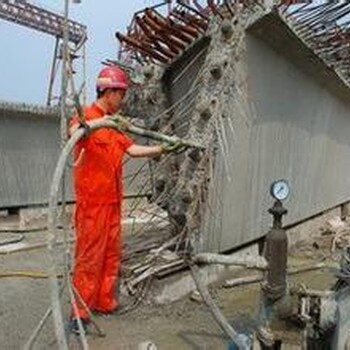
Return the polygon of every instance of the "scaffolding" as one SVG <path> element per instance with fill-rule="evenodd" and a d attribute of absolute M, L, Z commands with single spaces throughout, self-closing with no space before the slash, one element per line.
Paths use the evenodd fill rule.
<path fill-rule="evenodd" d="M 49 84 L 47 94 L 46 104 L 50 106 L 60 98 L 54 95 L 54 89 L 57 73 L 60 68 L 64 54 L 63 46 L 65 17 L 25 1 L 21 0 L 0 0 L 0 19 L 8 21 L 55 37 L 55 43 L 52 64 L 49 75 Z M 69 49 L 68 58 L 70 62 L 81 57 L 83 68 L 83 81 L 85 81 L 85 68 L 86 62 L 85 45 L 87 38 L 87 27 L 75 21 L 67 19 L 67 40 L 70 44 Z M 85 100 L 85 88 L 83 82 L 79 91 Z M 74 69 L 70 69 L 70 74 L 74 73 Z"/>

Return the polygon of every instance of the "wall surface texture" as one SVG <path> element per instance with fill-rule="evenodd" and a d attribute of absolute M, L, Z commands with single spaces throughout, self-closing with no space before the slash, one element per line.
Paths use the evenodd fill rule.
<path fill-rule="evenodd" d="M 58 156 L 60 142 L 59 141 L 59 117 L 50 110 L 30 106 L 1 104 L 0 107 L 0 120 L 1 124 L 0 133 L 0 208 L 4 208 L 16 206 L 23 206 L 43 204 L 48 202 L 48 196 L 50 183 Z"/>
<path fill-rule="evenodd" d="M 247 35 L 246 43 L 246 70 L 246 90 L 241 90 L 246 96 L 249 113 L 245 113 L 248 119 L 234 116 L 236 134 L 234 139 L 229 139 L 230 153 L 228 166 L 223 164 L 226 160 L 218 154 L 215 169 L 215 192 L 210 193 L 214 200 L 214 209 L 217 214 L 205 228 L 205 243 L 203 249 L 225 251 L 257 239 L 267 232 L 272 222 L 272 216 L 266 211 L 274 204 L 269 192 L 270 183 L 281 178 L 288 180 L 292 188 L 292 194 L 285 204 L 289 212 L 284 221 L 285 225 L 300 221 L 345 202 L 350 199 L 350 94 L 338 96 L 331 87 L 314 79 L 303 66 L 303 62 L 298 62 L 298 67 L 288 60 L 288 51 L 282 54 L 254 36 Z"/>
<path fill-rule="evenodd" d="M 200 249 L 212 251 L 226 251 L 257 239 L 265 234 L 269 229 L 272 219 L 266 210 L 274 204 L 269 192 L 270 183 L 282 177 L 290 182 L 292 189 L 291 196 L 285 204 L 289 212 L 283 223 L 293 224 L 350 200 L 350 93 L 333 87 L 334 80 L 318 79 L 314 71 L 310 73 L 315 58 L 308 49 L 299 45 L 293 51 L 293 59 L 289 54 L 290 44 L 299 40 L 288 32 L 287 40 L 281 40 L 283 46 L 279 50 L 254 35 L 246 34 L 239 57 L 238 70 L 232 76 L 232 84 L 225 91 L 229 94 L 230 112 L 221 134 L 229 151 L 224 154 L 218 150 L 213 165 L 213 174 L 209 190 L 209 207 L 203 221 L 202 239 Z M 50 183 L 59 152 L 59 118 L 40 110 L 29 111 L 21 107 L 11 108 L 0 105 L 0 207 L 27 206 L 47 203 Z M 166 88 L 170 104 L 177 104 L 173 111 L 179 118 L 175 127 L 184 137 L 193 108 L 193 99 L 198 95 L 197 81 L 205 65 L 208 44 L 202 43 L 173 67 L 166 77 Z M 134 173 L 144 164 L 142 172 L 146 179 L 149 175 L 146 163 L 128 162 L 126 172 L 126 193 L 131 194 L 148 191 L 147 186 L 142 190 L 141 181 L 135 178 Z M 271 37 L 267 26 L 260 31 L 260 37 Z M 286 32 L 285 28 L 273 28 L 275 44 L 279 35 L 278 30 Z M 320 63 L 315 61 L 321 75 Z M 68 192 L 71 200 L 71 190 L 69 185 Z"/>

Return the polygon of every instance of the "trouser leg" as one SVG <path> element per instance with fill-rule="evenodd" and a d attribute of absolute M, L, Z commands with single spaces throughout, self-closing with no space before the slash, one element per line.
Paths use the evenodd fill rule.
<path fill-rule="evenodd" d="M 119 275 L 121 259 L 120 214 L 120 208 L 114 205 L 110 205 L 109 222 L 108 241 L 107 241 L 105 258 L 101 278 L 101 284 L 99 290 L 99 294 L 95 304 L 94 309 L 103 312 L 110 312 L 115 310 L 118 306 L 118 302 L 116 294 L 116 287 Z"/>
<path fill-rule="evenodd" d="M 73 273 L 73 285 L 88 308 L 92 309 L 98 296 L 101 282 L 101 276 L 104 265 L 108 236 L 106 228 L 106 224 L 108 216 L 105 206 L 95 205 L 78 204 L 76 210 L 75 222 L 76 226 L 76 240 L 75 261 Z M 88 318 L 88 312 L 77 296 L 76 301 L 77 312 L 73 310 L 73 315 L 83 318 Z"/>

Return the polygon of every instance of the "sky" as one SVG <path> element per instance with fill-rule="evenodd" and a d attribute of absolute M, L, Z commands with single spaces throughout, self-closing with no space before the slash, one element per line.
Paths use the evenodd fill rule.
<path fill-rule="evenodd" d="M 0 101 L 22 102 L 43 105 L 45 104 L 49 82 L 49 75 L 53 54 L 55 41 L 54 37 L 4 20 L 0 20 Z M 88 100 L 92 100 L 94 96 L 94 84 L 95 78 L 101 66 L 101 62 L 107 58 L 116 58 L 119 44 L 115 36 L 116 31 L 125 32 L 134 12 L 150 5 L 159 3 L 161 1 L 143 0 L 81 0 L 81 4 L 70 3 L 70 17 L 88 26 L 87 59 L 87 74 Z M 31 3 L 62 14 L 64 10 L 64 0 L 27 0 Z"/>

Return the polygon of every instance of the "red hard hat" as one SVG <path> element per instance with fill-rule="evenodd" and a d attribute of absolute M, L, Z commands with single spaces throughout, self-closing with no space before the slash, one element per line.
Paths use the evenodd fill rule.
<path fill-rule="evenodd" d="M 101 91 L 102 91 L 107 88 L 116 88 L 126 90 L 128 89 L 129 81 L 129 79 L 127 73 L 119 67 L 117 66 L 107 66 L 101 70 L 97 78 L 96 84 L 96 88 Z"/>

